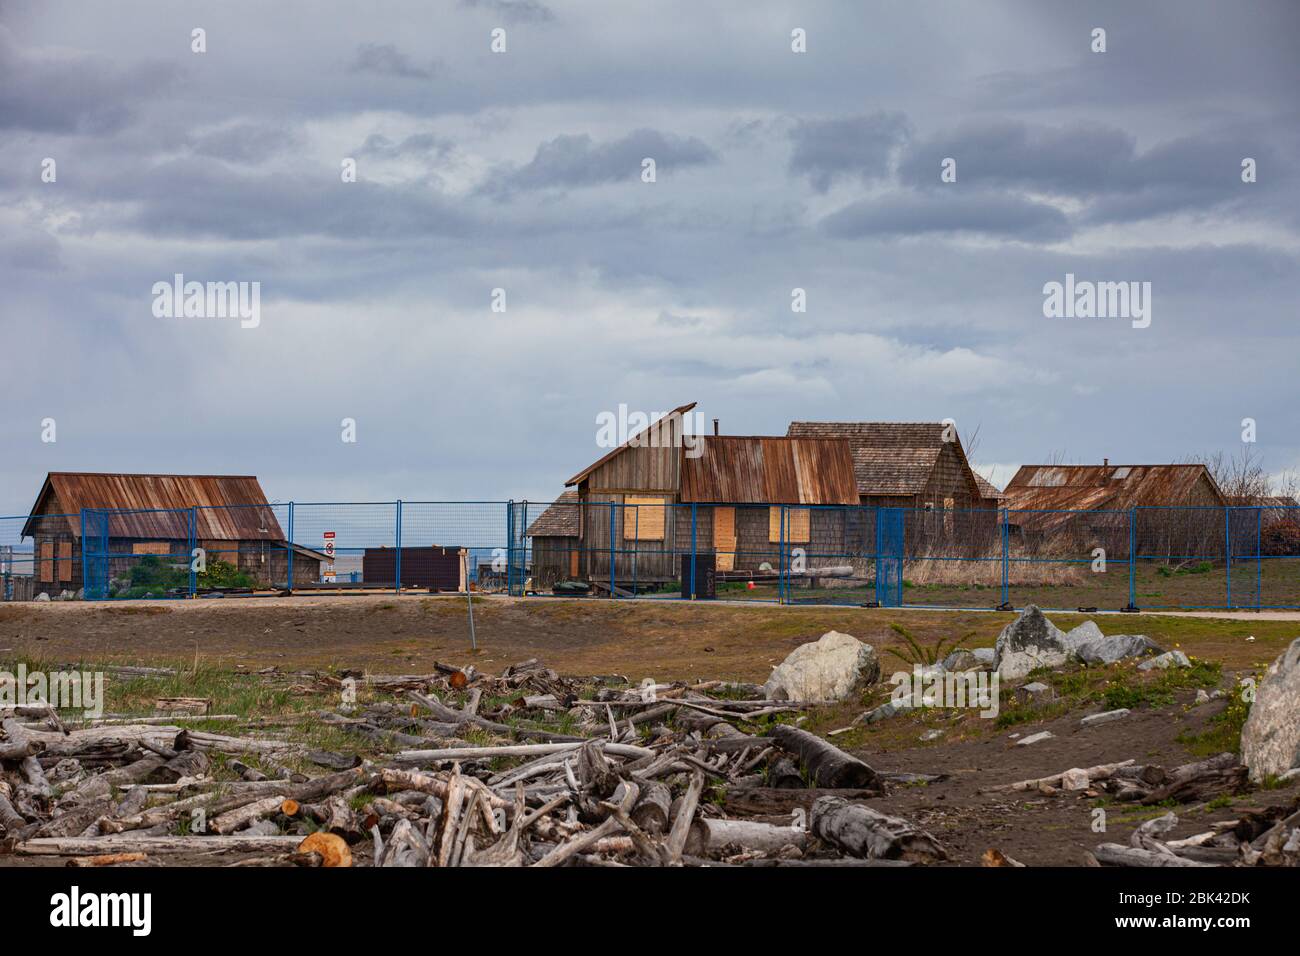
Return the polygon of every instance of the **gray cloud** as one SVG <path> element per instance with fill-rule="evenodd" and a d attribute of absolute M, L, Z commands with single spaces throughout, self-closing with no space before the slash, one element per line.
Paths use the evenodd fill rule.
<path fill-rule="evenodd" d="M 611 141 L 597 144 L 588 134 L 562 135 L 541 144 L 529 164 L 505 172 L 492 186 L 502 191 L 584 187 L 620 181 L 637 182 L 641 174 L 643 160 L 648 157 L 655 160 L 658 175 L 681 168 L 704 165 L 718 160 L 718 154 L 696 137 L 684 137 L 643 128 Z"/>
<path fill-rule="evenodd" d="M 837 238 L 898 237 L 932 234 L 969 234 L 1032 242 L 1054 242 L 1070 236 L 1071 228 L 1065 214 L 1051 205 L 1006 195 L 953 191 L 946 193 L 905 193 L 855 203 L 827 217 L 823 225 L 828 234 Z"/>
<path fill-rule="evenodd" d="M 806 177 L 817 191 L 825 193 L 837 179 L 854 178 L 868 183 L 888 176 L 892 156 L 908 139 L 909 127 L 906 117 L 899 113 L 883 113 L 840 119 L 807 120 L 798 122 L 790 132 L 790 138 L 794 144 L 789 163 L 790 174 Z"/>
<path fill-rule="evenodd" d="M 555 19 L 555 14 L 549 7 L 537 0 L 460 0 L 460 5 L 466 8 L 486 10 L 503 17 L 508 21 L 525 22 L 548 22 Z"/>
<path fill-rule="evenodd" d="M 237 163 L 255 165 L 299 144 L 300 138 L 296 130 L 284 126 L 258 123 L 238 123 L 229 127 L 200 134 L 191 138 L 191 145 L 196 154 Z"/>
<path fill-rule="evenodd" d="M 434 75 L 437 67 L 436 63 L 426 67 L 417 66 L 407 55 L 398 50 L 394 44 L 363 43 L 357 47 L 349 70 L 355 73 L 365 73 L 405 79 L 431 79 Z"/>

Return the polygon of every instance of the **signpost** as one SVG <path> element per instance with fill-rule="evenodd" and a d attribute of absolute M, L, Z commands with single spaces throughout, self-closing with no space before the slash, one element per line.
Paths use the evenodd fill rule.
<path fill-rule="evenodd" d="M 323 574 L 323 581 L 326 583 L 334 583 L 336 579 L 334 565 L 336 532 L 332 531 L 324 531 L 323 536 L 324 545 L 323 551 L 329 560 L 325 567 Z"/>

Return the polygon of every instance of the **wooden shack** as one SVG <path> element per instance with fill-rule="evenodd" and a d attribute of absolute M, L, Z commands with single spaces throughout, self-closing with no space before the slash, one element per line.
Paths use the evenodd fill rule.
<path fill-rule="evenodd" d="M 282 586 L 288 581 L 289 547 L 273 506 L 267 500 L 255 476 L 125 474 L 53 472 L 48 474 L 21 533 L 34 542 L 34 592 L 77 591 L 83 587 L 83 513 L 90 513 L 104 544 L 106 583 L 125 575 L 144 557 L 174 567 L 188 566 L 192 546 L 205 549 L 208 562 L 221 560 L 248 574 L 259 586 Z M 326 556 L 315 550 L 293 545 L 293 583 L 318 582 Z"/>

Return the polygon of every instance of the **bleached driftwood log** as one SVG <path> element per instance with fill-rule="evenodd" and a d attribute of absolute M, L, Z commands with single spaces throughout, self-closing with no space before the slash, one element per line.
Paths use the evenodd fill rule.
<path fill-rule="evenodd" d="M 813 803 L 809 824 L 814 835 L 856 856 L 877 859 L 900 859 L 922 862 L 948 859 L 946 850 L 933 836 L 903 819 L 886 815 L 860 803 L 852 803 L 839 797 L 825 796 Z"/>

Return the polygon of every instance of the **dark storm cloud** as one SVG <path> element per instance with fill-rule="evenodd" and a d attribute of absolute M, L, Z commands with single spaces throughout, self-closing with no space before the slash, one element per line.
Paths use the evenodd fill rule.
<path fill-rule="evenodd" d="M 355 73 L 365 73 L 405 79 L 431 79 L 438 68 L 436 63 L 425 67 L 418 66 L 404 53 L 398 50 L 394 44 L 365 43 L 358 46 L 349 69 Z"/>
<path fill-rule="evenodd" d="M 1240 418 L 1257 417 L 1270 470 L 1300 464 L 1293 428 L 1296 288 L 1300 288 L 1300 199 L 1288 158 L 1300 152 L 1298 6 L 1258 0 L 1240 8 L 1191 0 L 1074 4 L 1016 0 L 868 5 L 822 0 L 749 0 L 742 16 L 688 0 L 643 4 L 371 0 L 322 17 L 308 0 L 230 0 L 201 6 L 210 52 L 190 54 L 191 6 L 163 0 L 110 4 L 50 0 L 4 5 L 0 20 L 0 341 L 23 342 L 23 354 L 59 354 L 62 389 L 51 389 L 45 365 L 11 358 L 0 425 L 0 511 L 26 508 L 49 467 L 258 472 L 272 497 L 539 498 L 592 458 L 592 417 L 620 402 L 650 410 L 694 399 L 736 433 L 779 433 L 790 418 L 958 419 L 963 435 L 982 422 L 982 459 L 1014 463 L 1066 446 L 1070 457 L 1168 460 L 1238 442 Z M 264 323 L 253 332 L 201 320 L 162 323 L 149 313 L 150 284 L 179 271 L 206 280 L 262 280 Z M 1069 271 L 1087 279 L 1152 281 L 1152 327 L 1045 320 L 1041 288 Z M 336 424 L 346 414 L 362 423 L 359 446 L 341 447 Z M 43 446 L 32 423 L 57 412 L 61 442 Z M 1088 53 L 1089 30 L 1108 28 L 1110 52 Z M 1241 157 L 1259 159 L 1259 183 L 1240 183 Z M 509 53 L 492 54 L 489 32 L 509 26 Z M 939 160 L 958 159 L 958 183 L 939 183 Z M 808 29 L 808 54 L 789 51 L 792 27 Z M 508 314 L 488 311 L 495 287 L 509 290 Z M 58 183 L 40 182 L 44 156 L 58 157 Z M 340 181 L 342 158 L 357 158 L 360 182 Z M 809 312 L 791 313 L 791 288 L 807 289 Z M 659 184 L 639 182 L 645 156 L 657 160 Z"/>
<path fill-rule="evenodd" d="M 944 193 L 903 193 L 855 203 L 827 217 L 823 224 L 825 231 L 835 238 L 894 237 L 933 235 L 977 235 L 1029 242 L 1054 242 L 1070 236 L 1071 228 L 1065 214 L 1051 205 L 1002 194 L 960 192 L 954 190 Z"/>
<path fill-rule="evenodd" d="M 790 139 L 794 143 L 789 163 L 791 175 L 806 177 L 818 192 L 826 192 L 837 179 L 857 179 L 868 183 L 885 177 L 890 171 L 891 156 L 907 140 L 910 125 L 901 113 L 883 113 L 840 119 L 807 120 L 798 122 L 790 132 Z"/>
<path fill-rule="evenodd" d="M 171 65 L 147 59 L 123 65 L 106 57 L 69 50 L 49 49 L 34 50 L 23 47 L 5 26 L 0 23 L 0 128 L 33 130 L 38 132 L 109 134 L 126 125 L 146 101 L 162 92 L 174 79 L 177 73 Z"/>
<path fill-rule="evenodd" d="M 237 123 L 229 127 L 200 134 L 191 138 L 191 145 L 196 154 L 242 164 L 258 164 L 298 144 L 300 139 L 296 131 L 285 127 L 259 123 Z"/>
<path fill-rule="evenodd" d="M 599 144 L 588 134 L 565 134 L 541 144 L 530 162 L 513 170 L 504 171 L 491 188 L 503 192 L 558 188 L 579 188 L 620 181 L 637 182 L 641 176 L 643 159 L 654 158 L 658 175 L 680 168 L 709 164 L 718 161 L 718 154 L 698 138 L 680 136 L 651 129 L 638 129 L 620 138 Z"/>
<path fill-rule="evenodd" d="M 371 156 L 385 159 L 418 158 L 433 160 L 441 160 L 451 155 L 455 149 L 454 143 L 430 133 L 411 134 L 400 141 L 395 141 L 383 134 L 375 133 L 368 136 L 361 146 L 356 152 L 360 155 Z"/>
<path fill-rule="evenodd" d="M 555 15 L 551 9 L 537 0 L 460 0 L 460 5 L 465 8 L 486 10 L 501 16 L 509 21 L 524 22 L 547 22 L 555 19 Z"/>
<path fill-rule="evenodd" d="M 292 173 L 247 174 L 206 159 L 179 159 L 159 165 L 138 181 L 119 184 L 106 191 L 114 203 L 90 220 L 92 227 L 106 228 L 112 220 L 149 235 L 250 240 L 307 236 L 328 236 L 357 241 L 441 235 L 463 235 L 470 227 L 471 217 L 427 184 L 419 181 L 392 185 L 361 181 L 342 183 L 339 169 L 315 167 Z M 116 203 L 124 203 L 125 211 L 117 211 Z"/>

